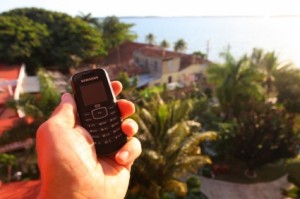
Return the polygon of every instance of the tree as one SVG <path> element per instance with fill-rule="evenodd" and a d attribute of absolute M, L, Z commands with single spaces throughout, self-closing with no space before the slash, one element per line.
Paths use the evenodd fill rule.
<path fill-rule="evenodd" d="M 300 142 L 300 131 L 294 128 L 295 124 L 293 119 L 285 109 L 279 108 L 274 105 L 261 103 L 259 104 L 253 103 L 249 109 L 249 110 L 243 112 L 236 120 L 236 125 L 227 144 L 234 146 L 233 155 L 236 158 L 245 162 L 249 170 L 252 171 L 268 163 L 271 163 L 277 160 L 285 158 L 291 158 L 297 156 L 298 152 L 298 145 Z"/>
<path fill-rule="evenodd" d="M 28 116 L 33 117 L 36 122 L 37 120 L 40 124 L 41 123 L 47 119 L 52 113 L 52 112 L 59 103 L 60 99 L 60 93 L 59 93 L 50 76 L 46 73 L 44 69 L 39 69 L 38 74 L 40 85 L 40 93 L 36 96 L 35 96 L 31 94 L 26 94 L 21 96 L 20 100 L 16 101 L 10 101 L 8 105 L 9 107 L 14 108 L 18 108 L 24 111 L 26 116 Z"/>
<path fill-rule="evenodd" d="M 160 44 L 161 47 L 165 49 L 169 48 L 170 46 L 169 42 L 167 40 L 163 40 Z"/>
<path fill-rule="evenodd" d="M 35 65 L 52 66 L 59 66 L 64 69 L 75 65 L 80 61 L 93 56 L 99 55 L 104 53 L 103 44 L 101 34 L 98 30 L 82 20 L 78 18 L 74 18 L 66 14 L 57 12 L 49 11 L 43 9 L 31 8 L 24 8 L 20 9 L 15 9 L 1 14 L 4 16 L 19 17 L 26 17 L 34 22 L 34 24 L 42 24 L 46 27 L 49 34 L 48 38 L 44 39 L 41 46 L 31 53 L 31 56 L 40 61 Z"/>
<path fill-rule="evenodd" d="M 197 52 L 193 52 L 193 56 L 194 55 L 198 56 L 203 59 L 207 58 L 207 54 L 204 53 L 200 51 L 195 51 Z"/>
<path fill-rule="evenodd" d="M 218 64 L 213 64 L 208 67 L 207 72 L 209 82 L 213 83 L 216 87 L 216 95 L 220 104 L 221 109 L 227 120 L 238 116 L 242 110 L 246 107 L 248 103 L 254 100 L 263 101 L 264 97 L 264 90 L 262 86 L 263 77 L 259 71 L 254 67 L 252 67 L 247 55 L 238 60 L 235 60 L 230 53 L 226 53 L 222 55 L 225 57 L 225 63 L 220 65 Z"/>
<path fill-rule="evenodd" d="M 15 16 L 16 17 L 8 16 L 0 16 L 0 61 L 6 63 L 13 63 L 13 64 L 17 63 L 26 62 L 26 63 L 31 62 L 38 62 L 38 58 L 34 58 L 34 52 L 38 49 L 42 48 L 43 40 L 47 40 L 49 35 L 48 31 L 45 25 L 39 24 L 40 23 L 35 23 L 31 20 L 25 17 Z"/>
<path fill-rule="evenodd" d="M 210 159 L 206 156 L 201 154 L 199 144 L 208 139 L 214 139 L 216 135 L 212 132 L 200 132 L 200 124 L 194 121 L 188 120 L 188 115 L 192 108 L 191 101 L 187 100 L 183 101 L 177 100 L 165 102 L 158 96 L 146 102 L 137 112 L 134 118 L 139 123 L 140 131 L 138 136 L 142 143 L 143 147 L 143 151 L 141 157 L 137 160 L 133 166 L 133 175 L 130 193 L 137 191 L 139 195 L 148 198 L 161 198 L 166 192 L 173 192 L 179 196 L 183 196 L 187 194 L 187 190 L 186 183 L 180 179 L 188 172 L 196 172 L 202 165 L 210 163 Z"/>
<path fill-rule="evenodd" d="M 107 50 L 108 51 L 117 47 L 121 44 L 126 41 L 132 41 L 136 39 L 137 37 L 136 33 L 131 33 L 130 28 L 134 26 L 134 24 L 128 24 L 120 22 L 120 21 L 116 16 L 105 17 L 104 19 L 100 24 L 100 30 L 103 34 L 103 39 L 106 51 Z"/>
<path fill-rule="evenodd" d="M 187 44 L 183 39 L 179 39 L 179 40 L 175 42 L 174 47 L 174 51 L 179 52 L 184 52 L 187 48 Z"/>
<path fill-rule="evenodd" d="M 249 59 L 247 55 L 236 61 L 229 53 L 225 53 L 225 63 L 221 65 L 216 64 L 209 67 L 208 70 L 209 80 L 215 84 L 216 88 L 216 95 L 220 104 L 221 110 L 219 124 L 219 132 L 220 138 L 216 143 L 222 147 L 217 149 L 220 156 L 225 150 L 226 154 L 222 158 L 233 157 L 245 163 L 251 172 L 263 165 L 284 158 L 294 157 L 297 153 L 297 149 L 299 142 L 299 130 L 296 126 L 293 114 L 291 114 L 283 107 L 277 104 L 270 104 L 265 102 L 264 96 L 270 87 L 264 86 L 267 75 L 262 72 L 262 67 L 267 66 L 274 69 L 271 65 L 276 66 L 276 60 L 273 53 L 264 55 L 261 51 L 255 51 Z M 282 82 L 282 90 L 287 90 L 289 84 L 284 84 L 283 82 L 287 83 L 290 78 L 280 75 Z M 278 74 L 278 70 L 270 70 L 273 74 Z M 297 78 L 293 80 L 293 84 Z"/>
<path fill-rule="evenodd" d="M 300 70 L 295 68 L 290 68 L 292 69 L 286 68 L 282 68 L 274 75 L 275 79 L 274 83 L 277 93 L 277 102 L 281 104 L 291 113 L 300 113 Z"/>
<path fill-rule="evenodd" d="M 278 61 L 278 57 L 276 56 L 275 52 L 270 52 L 264 53 L 263 50 L 259 49 L 254 49 L 251 56 L 252 65 L 258 68 L 264 76 L 263 85 L 265 88 L 267 97 L 271 97 L 270 95 L 274 90 L 274 84 L 275 78 L 274 76 L 278 69 L 279 69 L 280 65 Z"/>
<path fill-rule="evenodd" d="M 81 12 L 80 13 L 77 17 L 84 21 L 88 23 L 92 26 L 97 28 L 101 28 L 101 25 L 99 19 L 97 17 L 93 17 L 91 13 L 85 14 Z"/>
<path fill-rule="evenodd" d="M 147 34 L 145 38 L 147 43 L 151 45 L 154 45 L 156 43 L 155 40 L 155 36 L 151 33 L 148 34 L 148 36 Z"/>
<path fill-rule="evenodd" d="M 0 164 L 7 165 L 7 181 L 10 182 L 12 177 L 12 166 L 16 164 L 16 157 L 13 155 L 7 154 L 3 153 L 5 154 L 0 154 Z"/>

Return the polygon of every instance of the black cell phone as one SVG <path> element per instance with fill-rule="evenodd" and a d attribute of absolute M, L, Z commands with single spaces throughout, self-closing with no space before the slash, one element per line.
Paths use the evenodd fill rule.
<path fill-rule="evenodd" d="M 71 83 L 79 117 L 82 125 L 90 134 L 94 140 L 97 156 L 110 155 L 120 149 L 127 141 L 127 136 L 121 131 L 121 115 L 118 107 L 116 98 L 112 89 L 109 77 L 107 73 L 104 69 L 99 68 L 81 72 L 72 76 Z"/>

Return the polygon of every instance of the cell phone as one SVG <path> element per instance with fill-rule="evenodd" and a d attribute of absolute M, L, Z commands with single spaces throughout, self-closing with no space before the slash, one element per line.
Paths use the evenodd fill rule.
<path fill-rule="evenodd" d="M 81 124 L 90 134 L 94 142 L 97 156 L 111 155 L 121 148 L 127 141 L 127 136 L 122 132 L 121 125 L 122 121 L 120 111 L 118 107 L 116 98 L 112 89 L 109 77 L 106 71 L 101 68 L 81 72 L 76 74 L 71 77 L 71 83 L 79 117 Z"/>

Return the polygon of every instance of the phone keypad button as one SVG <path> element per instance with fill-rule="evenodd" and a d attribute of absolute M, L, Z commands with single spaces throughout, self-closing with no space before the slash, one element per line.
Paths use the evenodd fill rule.
<path fill-rule="evenodd" d="M 91 129 L 88 131 L 92 134 L 99 133 L 100 132 L 99 129 Z"/>
<path fill-rule="evenodd" d="M 111 105 L 106 108 L 104 107 L 98 107 L 89 112 L 83 114 L 83 120 L 85 121 L 86 125 L 86 129 L 88 130 L 92 137 L 96 145 L 106 145 L 111 143 L 116 142 L 122 137 L 127 136 L 122 132 L 121 127 L 121 117 L 117 105 Z"/>
<path fill-rule="evenodd" d="M 106 117 L 108 113 L 107 114 L 107 109 L 105 107 L 101 107 L 103 108 L 100 108 L 92 110 L 92 115 L 94 119 L 100 119 Z"/>

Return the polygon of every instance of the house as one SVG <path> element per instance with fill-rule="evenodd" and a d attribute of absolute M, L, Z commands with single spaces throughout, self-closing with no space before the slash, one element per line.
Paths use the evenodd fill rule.
<path fill-rule="evenodd" d="M 137 50 L 133 54 L 133 58 L 136 65 L 141 68 L 144 73 L 138 76 L 139 81 L 138 83 L 138 87 L 142 87 L 149 86 L 165 84 L 170 85 L 176 85 L 187 86 L 198 80 L 197 74 L 200 74 L 204 72 L 208 64 L 207 61 L 197 56 L 174 52 L 166 50 L 158 46 L 146 46 Z"/>
<path fill-rule="evenodd" d="M 85 70 L 90 69 L 94 67 L 100 67 L 106 69 L 109 75 L 111 80 L 112 80 L 116 79 L 119 73 L 119 72 L 123 71 L 128 73 L 130 77 L 137 75 L 141 73 L 141 69 L 134 64 L 133 56 L 133 52 L 148 45 L 148 44 L 126 41 L 120 45 L 116 48 L 112 49 L 105 58 L 95 58 L 91 60 L 88 61 L 92 63 L 97 63 L 91 67 L 80 68 L 82 69 L 80 70 Z"/>
<path fill-rule="evenodd" d="M 98 62 L 97 66 L 104 68 L 107 70 L 112 80 L 116 78 L 119 72 L 123 71 L 128 73 L 129 77 L 138 76 L 138 88 L 149 86 L 158 85 L 166 83 L 171 87 L 174 85 L 180 86 L 187 86 L 196 81 L 199 80 L 199 74 L 203 73 L 208 64 L 208 61 L 197 56 L 170 51 L 168 51 L 158 46 L 128 41 L 123 43 L 118 47 L 109 52 L 107 57 Z"/>

